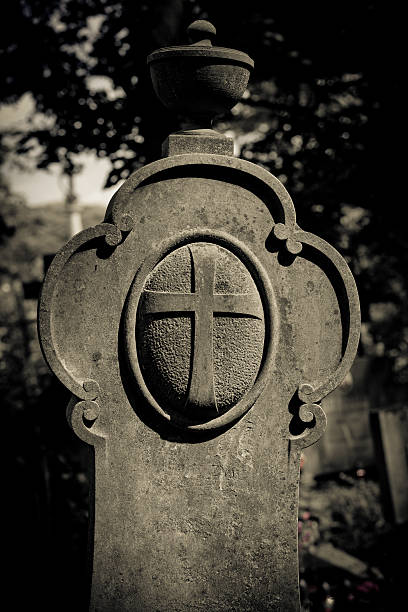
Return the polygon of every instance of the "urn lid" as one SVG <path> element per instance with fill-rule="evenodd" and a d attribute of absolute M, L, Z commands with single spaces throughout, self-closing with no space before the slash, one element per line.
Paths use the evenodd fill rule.
<path fill-rule="evenodd" d="M 148 56 L 147 61 L 149 65 L 155 61 L 173 58 L 200 58 L 198 57 L 219 60 L 223 60 L 227 63 L 240 64 L 251 70 L 254 66 L 253 60 L 245 53 L 235 49 L 213 46 L 213 41 L 216 34 L 216 28 L 209 22 L 205 20 L 196 20 L 188 26 L 187 31 L 189 37 L 191 41 L 191 45 L 184 45 L 165 47 L 157 49 Z"/>

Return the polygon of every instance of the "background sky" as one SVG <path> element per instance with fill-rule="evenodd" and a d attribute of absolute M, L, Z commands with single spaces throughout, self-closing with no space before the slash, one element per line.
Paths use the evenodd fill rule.
<path fill-rule="evenodd" d="M 5 164 L 4 173 L 8 180 L 12 191 L 23 196 L 27 204 L 32 206 L 63 202 L 67 186 L 66 179 L 61 178 L 61 169 L 58 164 L 53 164 L 46 170 L 39 170 L 34 167 L 25 169 L 16 164 L 14 160 Z M 98 158 L 94 153 L 84 153 L 77 156 L 78 161 L 84 166 L 82 172 L 74 177 L 74 187 L 80 204 L 91 205 L 95 204 L 106 206 L 123 181 L 108 189 L 103 189 L 106 178 L 111 168 L 110 160 Z M 6 105 L 0 105 L 0 131 L 11 128 L 20 129 L 26 124 L 32 112 L 34 104 L 31 94 L 24 94 L 16 104 Z"/>

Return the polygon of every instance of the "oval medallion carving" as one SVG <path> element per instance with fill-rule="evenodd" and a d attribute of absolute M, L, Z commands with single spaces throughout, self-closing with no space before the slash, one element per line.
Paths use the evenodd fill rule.
<path fill-rule="evenodd" d="M 235 247 L 233 252 L 224 245 L 202 240 L 198 240 L 165 250 L 147 270 L 141 270 L 132 289 L 126 319 L 126 330 L 130 364 L 142 391 L 156 410 L 179 426 L 201 429 L 224 425 L 244 413 L 254 402 L 260 391 L 260 373 L 264 369 L 272 324 L 269 309 L 265 309 L 266 293 L 259 278 L 255 279 Z"/>

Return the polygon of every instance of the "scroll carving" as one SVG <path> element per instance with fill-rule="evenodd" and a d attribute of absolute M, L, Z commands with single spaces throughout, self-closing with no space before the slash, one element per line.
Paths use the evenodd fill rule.
<path fill-rule="evenodd" d="M 299 448 L 304 448 L 313 444 L 320 439 L 326 429 L 327 421 L 326 415 L 322 407 L 316 403 L 301 403 L 298 407 L 294 418 L 304 431 L 296 435 L 291 433 L 287 437 L 291 443 Z M 308 385 L 302 385 L 302 391 L 305 392 L 304 387 L 311 387 Z"/>
<path fill-rule="evenodd" d="M 98 428 L 97 420 L 100 413 L 100 408 L 97 402 L 89 400 L 78 401 L 76 397 L 72 397 L 67 408 L 67 419 L 74 432 L 81 440 L 90 445 L 100 449 L 105 453 L 106 449 L 106 437 Z"/>

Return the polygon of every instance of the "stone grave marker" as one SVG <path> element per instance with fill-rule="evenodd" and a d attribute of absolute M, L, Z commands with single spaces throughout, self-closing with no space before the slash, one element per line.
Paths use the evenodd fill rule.
<path fill-rule="evenodd" d="M 408 519 L 408 407 L 400 403 L 381 408 L 372 408 L 371 413 L 371 426 L 374 442 L 375 454 L 379 473 L 384 511 L 387 519 L 398 524 L 404 524 Z"/>
<path fill-rule="evenodd" d="M 309 447 L 304 454 L 304 465 L 302 473 L 302 478 L 312 483 L 315 477 L 351 470 L 370 467 L 375 464 L 374 450 L 370 422 L 370 388 L 372 377 L 370 366 L 371 361 L 370 357 L 356 357 L 352 367 L 342 384 L 321 403 L 327 415 L 327 428 L 324 436 L 314 445 Z"/>
<path fill-rule="evenodd" d="M 190 25 L 191 45 L 158 49 L 148 57 L 154 87 L 163 104 L 186 116 L 186 130 L 169 136 L 163 147 L 163 157 L 132 174 L 111 200 L 103 223 L 74 236 L 56 256 L 45 279 L 39 310 L 39 326 L 43 350 L 50 367 L 73 394 L 67 413 L 74 432 L 95 450 L 90 545 L 92 564 L 91 611 L 299 610 L 297 537 L 299 466 L 301 450 L 318 439 L 325 428 L 325 415 L 318 402 L 343 380 L 354 358 L 359 336 L 359 302 L 354 280 L 343 258 L 328 243 L 297 226 L 294 204 L 283 185 L 266 170 L 232 156 L 232 140 L 211 130 L 212 117 L 234 106 L 244 92 L 254 62 L 243 52 L 211 45 L 215 28 L 202 20 Z"/>

